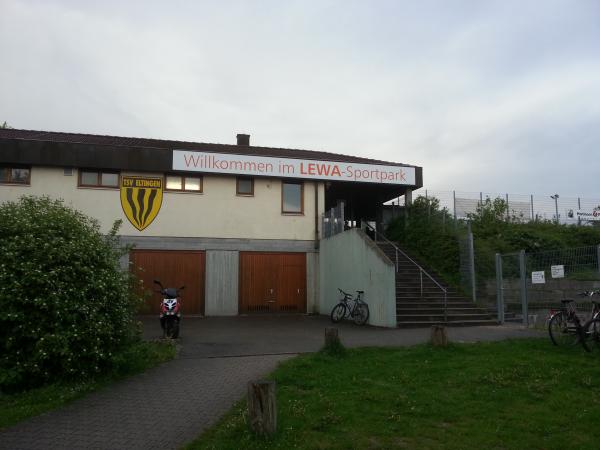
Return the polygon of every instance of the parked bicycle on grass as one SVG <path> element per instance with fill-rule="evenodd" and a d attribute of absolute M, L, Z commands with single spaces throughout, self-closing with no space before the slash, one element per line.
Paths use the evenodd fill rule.
<path fill-rule="evenodd" d="M 588 341 L 594 342 L 600 348 L 600 302 L 592 301 L 592 312 L 589 320 L 583 323 L 577 312 L 576 304 L 575 300 L 569 299 L 561 300 L 561 308 L 557 311 L 551 309 L 550 318 L 548 324 L 548 330 L 550 338 L 554 345 L 561 346 L 574 345 L 581 344 L 586 351 L 590 351 Z M 587 291 L 577 294 L 582 297 L 592 297 L 596 295 L 600 295 L 600 291 Z"/>
<path fill-rule="evenodd" d="M 351 317 L 357 325 L 364 325 L 367 321 L 369 317 L 369 311 L 368 304 L 363 301 L 361 297 L 364 291 L 358 290 L 355 299 L 351 295 L 338 288 L 343 297 L 333 308 L 330 315 L 332 323 L 337 323 L 343 319 Z"/>

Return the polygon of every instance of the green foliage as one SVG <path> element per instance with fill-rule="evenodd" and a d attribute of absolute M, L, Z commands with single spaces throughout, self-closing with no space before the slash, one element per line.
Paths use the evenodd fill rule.
<path fill-rule="evenodd" d="M 24 197 L 18 202 L 6 202 L 0 206 L 0 334 L 0 389 L 7 391 L 31 387 L 66 378 L 81 378 L 110 369 L 114 363 L 113 356 L 132 343 L 139 335 L 134 320 L 138 300 L 131 293 L 129 276 L 119 268 L 119 259 L 125 250 L 119 248 L 116 232 L 121 223 L 117 222 L 108 236 L 103 235 L 96 221 L 67 206 L 63 202 L 43 197 Z"/>
<path fill-rule="evenodd" d="M 546 337 L 540 339 L 515 340 L 472 344 L 451 344 L 444 349 L 426 345 L 404 348 L 381 348 L 349 349 L 346 358 L 329 358 L 320 353 L 300 356 L 282 363 L 271 376 L 277 384 L 278 432 L 270 439 L 258 438 L 249 430 L 243 402 L 239 404 L 215 426 L 189 445 L 187 449 L 375 449 L 407 448 L 412 449 L 578 449 L 598 447 L 595 431 L 599 412 L 598 355 L 585 353 L 582 348 L 555 348 Z"/>
<path fill-rule="evenodd" d="M 9 126 L 5 120 L 2 125 L 1 123 L 0 125 L 0 129 L 11 129 L 14 127 Z"/>
<path fill-rule="evenodd" d="M 398 242 L 424 263 L 437 272 L 450 283 L 458 284 L 459 251 L 456 234 L 455 222 L 447 210 L 439 208 L 439 200 L 432 197 L 426 198 L 419 195 L 405 211 L 406 217 L 400 217 L 390 224 L 387 233 L 389 238 Z"/>
<path fill-rule="evenodd" d="M 510 214 L 505 200 L 498 198 L 485 200 L 477 209 L 475 213 L 468 215 L 468 221 L 461 220 L 455 221 L 446 209 L 439 209 L 439 201 L 434 198 L 427 198 L 419 196 L 406 210 L 407 217 L 402 217 L 391 223 L 387 232 L 389 238 L 397 241 L 453 285 L 458 286 L 460 278 L 459 270 L 460 262 L 458 236 L 465 235 L 467 227 L 469 221 L 475 240 L 476 261 L 486 262 L 487 276 L 494 276 L 493 262 L 495 253 L 509 253 L 524 250 L 529 253 L 595 245 L 600 244 L 600 227 L 560 225 L 552 221 L 535 221 L 525 222 L 522 217 Z"/>

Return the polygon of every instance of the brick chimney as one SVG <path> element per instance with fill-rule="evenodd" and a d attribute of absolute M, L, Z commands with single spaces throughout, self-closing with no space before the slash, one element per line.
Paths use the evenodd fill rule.
<path fill-rule="evenodd" d="M 246 134 L 237 134 L 237 145 L 249 146 L 250 144 L 250 135 Z"/>

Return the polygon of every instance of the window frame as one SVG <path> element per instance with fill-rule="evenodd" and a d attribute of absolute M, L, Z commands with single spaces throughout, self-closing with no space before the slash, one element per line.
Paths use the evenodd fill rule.
<path fill-rule="evenodd" d="M 243 176 L 239 176 L 237 177 L 236 178 L 236 194 L 237 196 L 248 197 L 253 197 L 254 195 L 254 177 Z M 249 180 L 251 183 L 251 189 L 250 193 L 240 192 L 239 185 L 240 187 L 240 180 Z"/>
<path fill-rule="evenodd" d="M 121 176 L 120 171 L 113 170 L 95 169 L 78 168 L 78 187 L 82 188 L 103 189 L 120 189 L 120 182 Z M 116 185 L 105 185 L 101 184 L 102 174 L 112 174 L 117 175 L 117 181 Z M 82 176 L 83 172 L 96 173 L 96 184 L 84 184 L 82 181 Z"/>
<path fill-rule="evenodd" d="M 304 181 L 283 181 L 282 179 L 281 186 L 281 215 L 304 215 Z M 285 211 L 284 208 L 285 203 L 284 202 L 284 185 L 286 184 L 300 185 L 300 211 Z"/>
<path fill-rule="evenodd" d="M 18 164 L 10 165 L 12 164 L 0 164 L 0 170 L 7 169 L 9 170 L 9 181 L 0 181 L 0 185 L 23 186 L 31 186 L 31 177 L 32 167 L 30 166 Z M 15 169 L 24 169 L 28 170 L 28 174 L 26 182 L 16 181 L 12 181 L 12 171 Z"/>
<path fill-rule="evenodd" d="M 184 193 L 203 194 L 203 175 L 187 175 L 175 173 L 164 173 L 164 192 L 180 193 Z M 185 189 L 185 178 L 195 178 L 199 179 L 199 190 L 193 190 Z M 167 187 L 167 177 L 177 177 L 181 178 L 181 188 L 177 189 Z"/>

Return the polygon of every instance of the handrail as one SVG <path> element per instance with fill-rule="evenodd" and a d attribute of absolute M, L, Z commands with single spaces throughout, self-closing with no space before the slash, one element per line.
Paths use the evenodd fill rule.
<path fill-rule="evenodd" d="M 447 289 L 445 288 L 438 282 L 421 266 L 409 256 L 405 252 L 398 248 L 396 244 L 388 239 L 383 233 L 378 233 L 377 230 L 369 224 L 364 221 L 362 223 L 369 229 L 373 231 L 375 236 L 375 242 L 377 242 L 377 238 L 378 234 L 389 244 L 392 245 L 395 250 L 396 260 L 395 265 L 397 273 L 399 268 L 398 259 L 398 253 L 402 254 L 407 260 L 413 264 L 419 269 L 420 273 L 420 279 L 421 299 L 423 299 L 423 273 L 440 288 L 444 294 L 444 322 L 447 322 Z"/>

